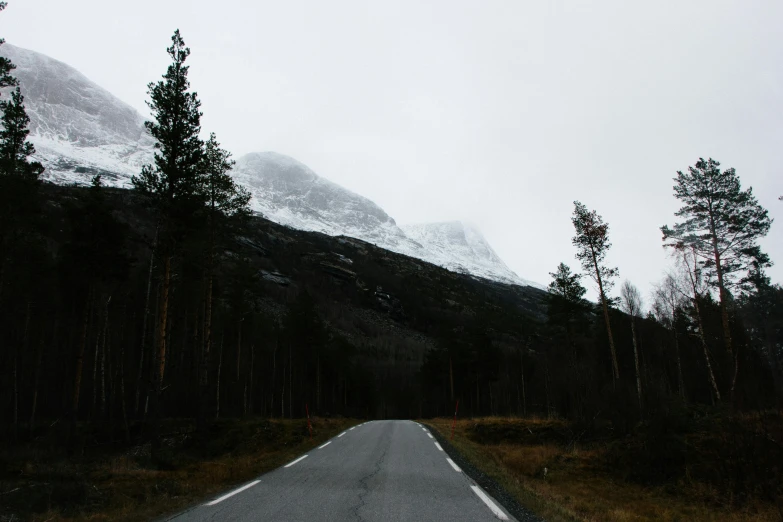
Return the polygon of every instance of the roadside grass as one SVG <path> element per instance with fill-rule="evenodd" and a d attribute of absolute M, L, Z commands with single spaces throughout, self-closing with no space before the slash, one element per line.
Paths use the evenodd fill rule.
<path fill-rule="evenodd" d="M 284 464 L 359 422 L 353 419 L 317 418 L 312 420 L 313 436 L 311 440 L 305 419 L 285 420 L 255 418 L 246 420 L 228 419 L 214 422 L 206 441 L 198 441 L 193 427 L 188 421 L 170 421 L 165 425 L 164 449 L 157 463 L 149 458 L 149 444 L 138 445 L 87 446 L 81 456 L 68 456 L 57 448 L 51 435 L 36 438 L 33 442 L 0 448 L 0 522 L 27 520 L 34 522 L 53 521 L 115 521 L 150 520 L 175 513 Z"/>
<path fill-rule="evenodd" d="M 736 496 L 726 495 L 725 488 L 700 479 L 699 469 L 725 474 L 728 470 L 717 460 L 736 459 L 737 451 L 731 452 L 716 441 L 737 445 L 737 434 L 727 437 L 724 431 L 716 434 L 712 430 L 726 427 L 716 420 L 704 423 L 683 437 L 689 455 L 683 476 L 671 476 L 664 480 L 651 480 L 635 466 L 650 466 L 634 451 L 641 446 L 648 452 L 645 436 L 635 433 L 630 437 L 599 437 L 590 441 L 573 442 L 577 436 L 567 422 L 559 420 L 490 417 L 470 420 L 457 420 L 452 446 L 479 469 L 500 484 L 524 506 L 548 521 L 626 522 L 651 520 L 672 521 L 747 521 L 770 522 L 783 520 L 783 498 L 778 487 L 776 500 L 763 488 L 753 489 L 740 500 Z M 423 421 L 448 440 L 451 433 L 451 418 Z M 781 455 L 765 447 L 753 457 L 756 465 L 763 465 L 763 458 L 776 459 Z M 736 420 L 752 432 L 758 416 L 746 415 Z M 764 433 L 772 442 L 780 441 L 781 414 L 775 414 L 775 436 Z M 780 477 L 780 467 L 772 470 L 774 477 Z M 783 462 L 772 462 L 772 466 L 783 466 Z M 654 457 L 665 460 L 667 456 L 663 454 Z M 677 461 L 677 453 L 673 451 L 672 458 Z"/>

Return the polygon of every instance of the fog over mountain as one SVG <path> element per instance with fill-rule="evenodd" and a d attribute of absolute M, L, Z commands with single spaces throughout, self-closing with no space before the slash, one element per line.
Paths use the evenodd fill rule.
<path fill-rule="evenodd" d="M 399 227 L 393 218 L 372 201 L 319 176 L 305 165 L 290 157 L 273 152 L 248 153 L 238 159 L 234 173 L 237 181 L 251 191 L 253 210 L 276 222 L 300 229 L 358 238 L 396 252 L 418 258 L 455 271 L 513 284 L 542 286 L 518 276 L 500 259 L 477 228 L 456 221 Z M 152 162 L 155 144 L 144 128 L 144 116 L 66 64 L 39 53 L 6 44 L 1 49 L 17 66 L 15 73 L 20 81 L 30 119 L 30 141 L 36 146 L 36 156 L 46 167 L 45 178 L 55 183 L 87 184 L 94 174 L 100 174 L 109 186 L 129 187 L 131 176 L 139 172 L 143 164 Z"/>

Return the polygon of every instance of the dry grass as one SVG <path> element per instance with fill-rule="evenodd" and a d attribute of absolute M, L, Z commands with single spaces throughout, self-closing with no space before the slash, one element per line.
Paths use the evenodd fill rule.
<path fill-rule="evenodd" d="M 452 445 L 477 467 L 500 483 L 524 505 L 549 521 L 597 521 L 620 522 L 653 520 L 670 521 L 747 521 L 770 522 L 783 520 L 782 512 L 775 505 L 758 501 L 746 502 L 740 509 L 714 503 L 715 492 L 705 485 L 693 482 L 668 484 L 646 487 L 624 479 L 624 470 L 614 470 L 607 466 L 607 444 L 575 445 L 566 442 L 571 432 L 565 423 L 554 420 L 488 418 L 457 421 Z M 451 428 L 451 419 L 435 419 L 426 423 L 449 439 Z"/>
<path fill-rule="evenodd" d="M 39 445 L 0 450 L 0 522 L 26 520 L 35 521 L 117 521 L 148 520 L 181 510 L 203 499 L 279 466 L 358 422 L 350 419 L 313 419 L 313 439 L 307 436 L 305 420 L 257 420 L 223 421 L 214 427 L 206 444 L 194 444 L 188 434 L 189 428 L 168 439 L 162 465 L 154 465 L 149 458 L 149 446 L 126 448 L 122 451 L 92 451 L 77 459 L 55 454 Z"/>

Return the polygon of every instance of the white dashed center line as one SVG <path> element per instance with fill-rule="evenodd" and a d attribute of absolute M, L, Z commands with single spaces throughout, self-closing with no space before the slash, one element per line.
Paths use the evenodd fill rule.
<path fill-rule="evenodd" d="M 318 448 L 318 449 L 322 449 L 329 445 L 330 443 L 331 445 L 331 441 L 327 442 L 323 445 Z"/>
<path fill-rule="evenodd" d="M 286 468 L 287 468 L 306 458 L 309 455 L 305 455 L 295 460 L 284 466 Z"/>
<path fill-rule="evenodd" d="M 495 516 L 501 520 L 509 520 L 505 513 L 477 486 L 471 486 L 471 488 L 474 492 L 489 508 Z"/>
<path fill-rule="evenodd" d="M 440 443 L 435 442 L 435 446 L 441 451 L 444 451 L 442 447 L 438 444 Z"/>
<path fill-rule="evenodd" d="M 461 469 L 449 458 L 447 458 L 448 463 L 450 464 L 455 471 L 460 472 L 461 472 Z"/>
<path fill-rule="evenodd" d="M 205 504 L 207 506 L 211 506 L 216 504 L 224 500 L 245 490 L 259 483 L 261 480 L 256 480 L 231 492 L 210 502 Z"/>

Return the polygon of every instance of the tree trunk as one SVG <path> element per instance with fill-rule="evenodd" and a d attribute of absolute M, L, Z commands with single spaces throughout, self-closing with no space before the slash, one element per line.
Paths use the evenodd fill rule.
<path fill-rule="evenodd" d="M 713 252 L 719 288 L 719 295 L 721 315 L 722 324 L 724 332 L 724 337 L 727 353 L 732 356 L 733 351 L 728 312 L 728 294 L 725 288 L 723 270 L 720 253 L 718 250 L 717 241 L 713 227 Z"/>
<path fill-rule="evenodd" d="M 109 304 L 111 300 L 111 296 L 108 297 L 104 311 L 104 322 L 102 330 L 101 353 L 101 409 L 100 407 L 101 416 L 104 416 L 106 412 L 106 385 L 105 372 L 107 353 L 108 322 L 109 316 Z"/>
<path fill-rule="evenodd" d="M 678 389 L 680 397 L 685 401 L 685 393 L 684 380 L 682 370 L 681 359 L 680 355 L 678 338 L 676 330 L 673 326 L 672 328 L 672 332 L 674 340 L 678 378 Z"/>
<path fill-rule="evenodd" d="M 634 353 L 634 357 L 636 377 L 637 391 L 639 407 L 640 411 L 641 416 L 643 411 L 642 400 L 642 390 L 640 370 L 639 362 L 638 349 L 637 338 L 635 324 L 635 319 L 632 315 L 631 320 L 632 334 L 632 338 Z"/>
<path fill-rule="evenodd" d="M 278 346 L 277 341 L 275 341 L 275 345 L 273 351 L 273 360 L 271 381 L 270 388 L 270 407 L 269 411 L 270 415 L 270 418 L 274 416 L 274 401 L 275 393 L 276 371 L 276 354 Z"/>
<path fill-rule="evenodd" d="M 289 365 L 288 363 L 289 374 L 288 378 L 289 384 L 289 418 L 293 419 L 292 410 L 292 389 L 293 385 L 292 364 L 292 348 L 289 343 Z"/>
<path fill-rule="evenodd" d="M 145 353 L 146 349 L 147 329 L 147 322 L 150 310 L 150 296 L 155 252 L 157 244 L 158 234 L 159 227 L 157 227 L 150 257 L 147 286 L 143 319 L 142 325 L 141 338 L 140 357 L 136 382 L 134 409 L 134 415 L 138 417 L 139 411 L 139 404 Z"/>
<path fill-rule="evenodd" d="M 73 436 L 76 426 L 77 419 L 84 360 L 90 312 L 93 297 L 93 292 L 91 288 L 87 291 L 87 299 L 85 300 L 82 329 L 78 346 L 76 360 L 74 376 L 74 384 L 72 393 L 71 412 L 71 422 L 69 438 Z"/>
<path fill-rule="evenodd" d="M 29 424 L 29 429 L 32 435 L 34 427 L 37 408 L 38 396 L 40 381 L 40 376 L 45 342 L 42 334 L 40 340 L 36 357 L 33 387 L 33 394 L 31 406 L 31 412 Z M 57 340 L 58 326 L 58 317 L 55 315 L 52 344 L 56 344 Z"/>
<path fill-rule="evenodd" d="M 238 324 L 237 352 L 236 365 L 236 382 L 239 383 L 240 381 L 241 347 L 242 329 L 242 325 L 244 318 L 240 318 Z"/>
<path fill-rule="evenodd" d="M 320 412 L 321 404 L 321 376 L 320 357 L 320 353 L 316 359 L 316 412 Z"/>
<path fill-rule="evenodd" d="M 284 399 L 285 397 L 287 374 L 286 375 L 287 366 L 284 358 L 283 360 L 282 377 L 281 403 L 281 420 L 285 417 L 284 405 L 285 403 Z"/>
<path fill-rule="evenodd" d="M 616 382 L 619 378 L 619 369 L 610 321 L 607 299 L 604 291 L 602 277 L 601 279 L 600 271 L 595 254 L 591 247 L 593 263 L 599 288 L 600 297 L 607 331 L 610 348 L 613 371 L 613 383 L 616 388 Z"/>
<path fill-rule="evenodd" d="M 216 410 L 215 419 L 219 419 L 220 407 L 220 381 L 222 365 L 223 345 L 224 337 L 224 333 L 221 337 L 221 341 L 219 347 L 217 375 L 216 376 Z"/>
<path fill-rule="evenodd" d="M 735 394 L 735 390 L 738 376 L 739 366 L 739 348 L 735 351 L 734 358 L 734 370 L 733 375 L 730 392 L 730 397 L 733 404 Z"/>
<path fill-rule="evenodd" d="M 527 417 L 526 402 L 526 392 L 525 388 L 524 367 L 524 351 L 520 351 L 520 376 L 522 392 L 522 406 L 523 416 Z"/>
<path fill-rule="evenodd" d="M 450 394 L 450 402 L 454 403 L 454 389 L 453 370 L 452 357 L 450 353 L 449 358 L 449 372 Z"/>
<path fill-rule="evenodd" d="M 198 409 L 197 430 L 202 436 L 206 434 L 206 423 L 207 399 L 209 391 L 209 356 L 211 348 L 212 322 L 212 304 L 213 282 L 213 275 L 210 273 L 207 280 L 207 287 L 205 299 L 204 326 L 204 330 L 203 334 L 204 338 L 201 349 L 201 355 L 199 359 L 199 402 Z"/>
<path fill-rule="evenodd" d="M 250 352 L 249 384 L 248 411 L 250 415 L 253 415 L 253 405 L 254 383 L 254 359 L 255 345 L 251 343 Z"/>
<path fill-rule="evenodd" d="M 162 417 L 162 385 L 164 377 L 166 360 L 166 349 L 170 285 L 171 275 L 171 255 L 167 253 L 164 257 L 164 270 L 160 303 L 159 321 L 157 333 L 157 351 L 154 365 L 155 369 L 153 387 L 153 401 L 152 442 L 151 446 L 153 458 L 155 458 L 160 448 L 160 428 Z"/>
<path fill-rule="evenodd" d="M 120 365 L 119 369 L 120 385 L 120 390 L 119 395 L 122 417 L 124 434 L 126 443 L 130 443 L 130 435 L 126 403 L 125 384 L 125 331 L 125 321 L 123 325 L 120 338 Z"/>
<path fill-rule="evenodd" d="M 699 335 L 705 358 L 706 366 L 707 367 L 709 380 L 717 401 L 721 401 L 721 396 L 719 390 L 714 374 L 709 356 L 708 349 L 704 332 L 703 322 L 698 301 L 698 297 L 694 297 L 694 302 L 695 310 L 697 315 L 697 319 L 699 331 Z"/>

